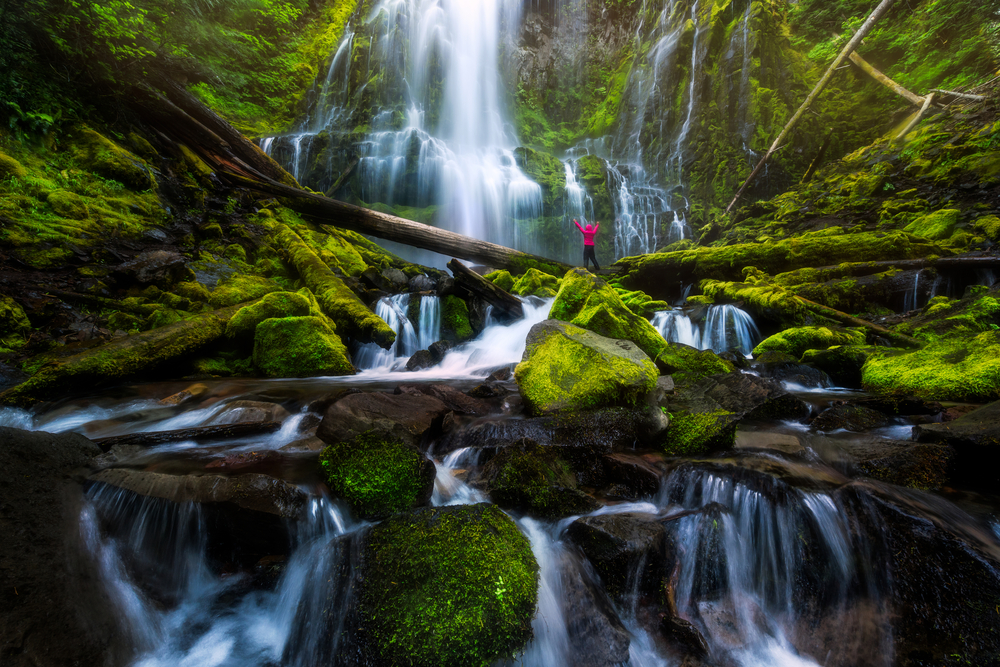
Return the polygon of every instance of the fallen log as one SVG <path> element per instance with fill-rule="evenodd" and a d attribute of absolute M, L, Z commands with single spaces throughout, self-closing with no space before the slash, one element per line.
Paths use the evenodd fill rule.
<path fill-rule="evenodd" d="M 447 266 L 452 272 L 455 278 L 456 287 L 463 289 L 472 294 L 481 298 L 494 307 L 494 312 L 501 321 L 512 321 L 522 319 L 524 315 L 522 302 L 517 298 L 469 269 L 459 261 L 452 259 Z"/>
<path fill-rule="evenodd" d="M 895 344 L 912 348 L 921 348 L 924 344 L 916 339 L 890 330 L 874 323 L 855 317 L 843 312 L 798 296 L 794 296 L 803 306 L 814 313 L 842 323 L 852 327 L 864 328 L 888 339 Z"/>
<path fill-rule="evenodd" d="M 126 305 L 122 301 L 100 297 L 92 295 L 54 289 L 45 290 L 45 294 L 58 298 L 64 301 L 70 301 L 84 304 L 92 307 L 149 316 L 157 311 L 167 307 L 160 304 L 140 304 Z"/>
<path fill-rule="evenodd" d="M 118 445 L 150 447 L 164 444 L 191 440 L 199 442 L 214 440 L 241 438 L 277 432 L 281 427 L 281 422 L 254 422 L 209 426 L 157 432 L 136 433 L 93 439 L 105 452 Z"/>
<path fill-rule="evenodd" d="M 375 343 L 388 350 L 395 341 L 396 333 L 352 292 L 292 229 L 279 223 L 277 238 L 280 249 L 289 263 L 294 266 L 305 283 L 312 290 L 324 312 L 337 323 L 338 335 L 348 336 L 356 341 L 364 343 Z"/>
<path fill-rule="evenodd" d="M 906 136 L 910 133 L 923 118 L 930 106 L 935 96 L 935 93 L 930 93 L 925 99 L 924 103 L 917 114 L 915 116 L 900 133 L 894 140 L 898 142 L 904 140 Z"/>
<path fill-rule="evenodd" d="M 131 336 L 115 339 L 103 345 L 45 364 L 27 381 L 0 393 L 0 404 L 26 407 L 41 401 L 75 392 L 87 391 L 119 381 L 140 376 L 194 353 L 222 337 L 228 321 L 245 303 L 198 315 L 193 318 Z"/>
<path fill-rule="evenodd" d="M 783 129 L 770 148 L 737 192 L 725 212 L 727 216 L 749 185 L 756 177 L 770 158 L 779 147 L 814 101 L 826 86 L 833 75 L 843 62 L 857 47 L 878 21 L 888 10 L 895 0 L 883 0 L 859 29 L 833 62 L 796 112 Z"/>
<path fill-rule="evenodd" d="M 883 85 L 902 97 L 915 106 L 923 106 L 925 98 L 911 92 L 891 79 L 866 61 L 855 51 L 849 55 L 850 60 L 863 71 L 879 83 Z"/>
<path fill-rule="evenodd" d="M 985 96 L 939 89 L 933 89 L 930 91 L 947 96 L 951 96 L 971 101 L 981 102 L 986 100 Z"/>
<path fill-rule="evenodd" d="M 868 275 L 895 268 L 904 271 L 930 268 L 947 270 L 962 269 L 993 269 L 1000 268 L 1000 256 L 960 257 L 948 257 L 887 261 L 874 261 L 850 265 L 850 275 L 857 276 Z M 815 271 L 836 271 L 842 268 L 842 265 L 829 265 L 831 266 L 815 267 Z"/>

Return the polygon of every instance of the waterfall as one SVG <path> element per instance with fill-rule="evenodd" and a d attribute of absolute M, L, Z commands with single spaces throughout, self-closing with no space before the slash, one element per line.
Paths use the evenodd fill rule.
<path fill-rule="evenodd" d="M 385 321 L 388 326 L 396 332 L 396 340 L 387 351 L 375 343 L 361 345 L 354 356 L 354 365 L 360 369 L 391 369 L 398 360 L 407 358 L 419 349 L 417 333 L 407 316 L 410 294 L 401 294 L 389 297 L 384 297 L 377 302 L 375 311 L 376 315 Z"/>
<path fill-rule="evenodd" d="M 919 287 L 922 270 L 918 270 L 915 275 L 912 290 L 907 293 L 904 299 L 903 311 L 908 312 L 919 308 Z"/>
<path fill-rule="evenodd" d="M 667 341 L 684 344 L 701 349 L 709 349 L 718 353 L 736 349 L 748 356 L 762 336 L 749 314 L 733 305 L 714 305 L 708 307 L 703 327 L 693 322 L 688 314 L 681 310 L 661 311 L 654 314 L 652 324 Z"/>
<path fill-rule="evenodd" d="M 434 343 L 441 339 L 441 324 L 440 299 L 436 296 L 421 296 L 418 327 L 419 329 L 417 349 L 427 349 Z"/>

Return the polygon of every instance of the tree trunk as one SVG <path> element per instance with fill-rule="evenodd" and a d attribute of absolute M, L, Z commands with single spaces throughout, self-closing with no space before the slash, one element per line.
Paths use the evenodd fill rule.
<path fill-rule="evenodd" d="M 912 120 L 900 133 L 893 141 L 902 142 L 905 138 L 916 126 L 924 116 L 929 108 L 934 98 L 935 93 L 930 93 L 925 99 L 924 103 L 917 114 Z"/>
<path fill-rule="evenodd" d="M 993 269 L 1000 268 L 1000 257 L 989 256 L 969 257 L 957 257 L 931 258 L 906 260 L 869 262 L 863 263 L 864 272 L 852 272 L 851 275 L 859 276 L 877 273 L 894 268 L 901 270 L 916 270 L 928 268 L 943 269 Z M 836 270 L 840 268 L 840 264 L 815 268 L 816 271 Z"/>
<path fill-rule="evenodd" d="M 447 265 L 455 276 L 456 286 L 464 289 L 472 294 L 481 298 L 493 306 L 500 319 L 514 321 L 524 317 L 522 302 L 511 294 L 491 283 L 453 258 Z"/>
<path fill-rule="evenodd" d="M 254 422 L 209 426 L 158 432 L 138 433 L 95 439 L 92 441 L 100 446 L 102 450 L 106 452 L 116 445 L 124 445 L 149 447 L 167 443 L 190 440 L 199 441 L 239 438 L 273 433 L 281 429 L 281 422 Z"/>
<path fill-rule="evenodd" d="M 867 74 L 881 84 L 885 86 L 908 101 L 913 105 L 918 107 L 924 104 L 925 98 L 919 96 L 909 91 L 897 83 L 875 68 L 866 61 L 855 51 L 850 54 L 849 59 Z"/>
<path fill-rule="evenodd" d="M 889 339 L 894 343 L 907 347 L 919 348 L 924 345 L 916 339 L 892 331 L 879 325 L 863 320 L 829 307 L 822 305 L 799 296 L 794 297 L 808 309 L 817 314 L 840 322 L 853 327 L 862 327 Z"/>
<path fill-rule="evenodd" d="M 887 12 L 895 0 L 883 0 L 868 18 L 830 66 L 803 103 L 783 129 L 770 148 L 738 191 L 724 213 L 728 215 L 748 186 L 756 177 L 773 154 L 794 128 L 815 99 L 820 94 L 841 64 L 853 52 L 879 19 Z"/>

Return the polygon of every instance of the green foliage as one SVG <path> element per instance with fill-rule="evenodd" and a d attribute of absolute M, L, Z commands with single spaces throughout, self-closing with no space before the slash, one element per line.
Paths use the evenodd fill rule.
<path fill-rule="evenodd" d="M 370 520 L 379 520 L 426 503 L 434 480 L 435 470 L 434 464 L 415 448 L 385 434 L 370 430 L 346 442 L 331 444 L 323 450 L 319 459 L 326 481 L 334 496 L 344 499 L 358 518 Z"/>
<path fill-rule="evenodd" d="M 509 517 L 493 504 L 424 509 L 389 519 L 371 528 L 363 558 L 363 581 L 359 604 L 366 640 L 363 649 L 372 664 L 410 665 L 414 667 L 485 667 L 520 650 L 532 636 L 531 624 L 537 599 L 537 566 L 528 541 Z"/>

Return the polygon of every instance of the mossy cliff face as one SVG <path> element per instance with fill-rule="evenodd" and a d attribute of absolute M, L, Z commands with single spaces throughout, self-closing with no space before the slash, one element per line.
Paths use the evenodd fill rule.
<path fill-rule="evenodd" d="M 380 520 L 428 503 L 432 491 L 436 472 L 434 464 L 417 449 L 383 433 L 369 431 L 349 441 L 331 444 L 320 454 L 320 462 L 327 484 L 334 496 L 344 499 L 358 518 L 369 520 Z"/>
<path fill-rule="evenodd" d="M 358 616 L 365 639 L 360 649 L 367 664 L 393 665 L 406 664 L 416 667 L 484 667 L 519 652 L 532 636 L 531 624 L 537 601 L 538 567 L 527 539 L 508 516 L 492 504 L 425 509 L 394 517 L 374 526 L 366 537 L 362 553 Z"/>
<path fill-rule="evenodd" d="M 639 406 L 655 386 L 659 373 L 649 357 L 629 341 L 610 339 L 560 321 L 548 320 L 533 327 L 528 336 L 523 360 L 516 368 L 515 377 L 528 411 L 536 415 L 565 411 L 616 406 L 633 407 Z"/>

